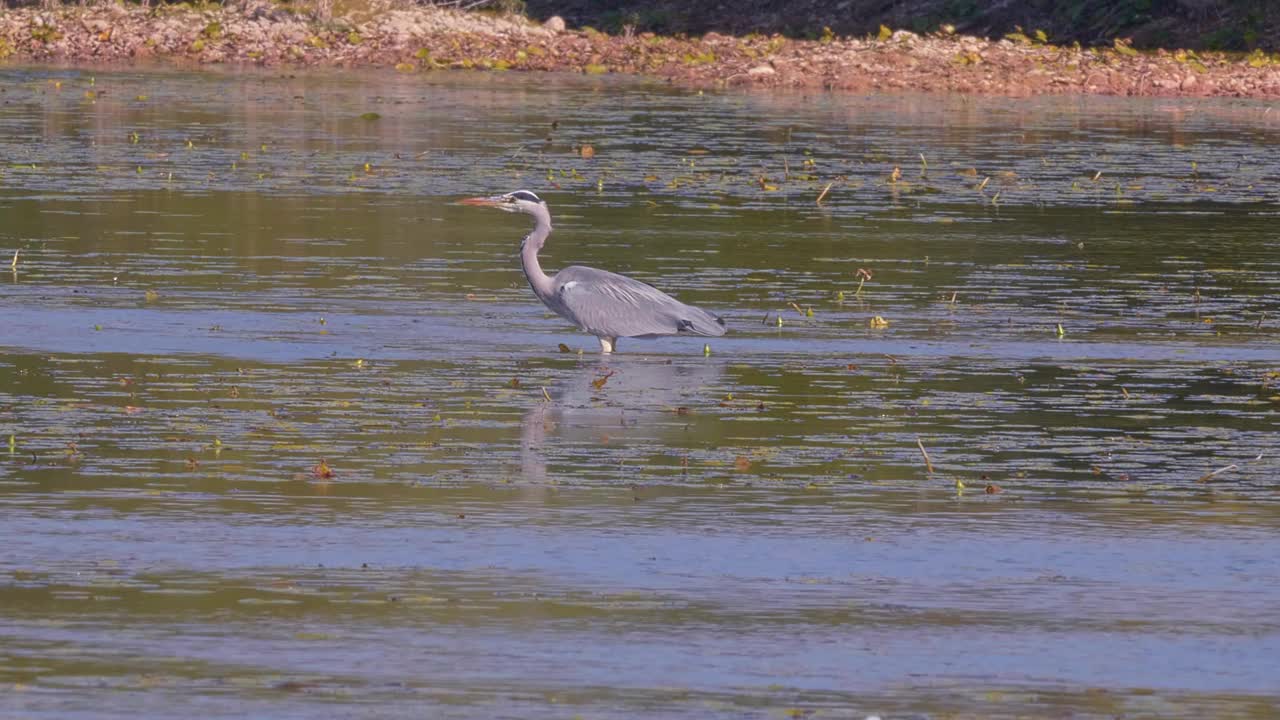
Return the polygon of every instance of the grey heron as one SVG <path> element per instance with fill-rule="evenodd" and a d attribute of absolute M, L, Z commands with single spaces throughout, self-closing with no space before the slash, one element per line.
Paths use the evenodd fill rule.
<path fill-rule="evenodd" d="M 648 284 L 613 272 L 582 266 L 567 266 L 551 277 L 540 268 L 538 254 L 552 230 L 550 213 L 546 203 L 529 190 L 519 190 L 502 195 L 461 199 L 460 204 L 490 207 L 534 216 L 535 227 L 521 242 L 521 259 L 524 272 L 534 293 L 551 310 L 599 339 L 602 353 L 612 353 L 621 337 L 651 337 L 680 334 L 721 337 L 726 331 L 724 319 L 698 308 L 685 304 Z"/>

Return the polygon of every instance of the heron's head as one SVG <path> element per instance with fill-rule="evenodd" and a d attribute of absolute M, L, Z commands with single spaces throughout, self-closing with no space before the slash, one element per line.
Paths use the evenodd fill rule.
<path fill-rule="evenodd" d="M 459 201 L 462 204 L 497 208 L 509 212 L 517 212 L 532 214 L 536 209 L 545 207 L 545 202 L 532 192 L 525 190 L 518 190 L 513 192 L 495 196 L 469 198 Z"/>

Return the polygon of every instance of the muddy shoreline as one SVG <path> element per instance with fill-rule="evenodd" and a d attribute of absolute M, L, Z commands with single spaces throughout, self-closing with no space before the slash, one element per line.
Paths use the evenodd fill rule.
<path fill-rule="evenodd" d="M 171 61 L 184 67 L 209 63 L 310 67 L 380 67 L 404 73 L 465 69 L 487 71 L 574 71 L 589 74 L 626 73 L 662 78 L 689 87 L 805 88 L 850 91 L 950 92 L 1018 96 L 1061 94 L 1280 98 L 1280 55 L 1171 51 L 1139 52 L 1120 43 L 1108 48 L 1061 47 L 1024 35 L 995 40 L 943 33 L 924 36 L 885 28 L 877 37 L 847 38 L 831 35 L 813 41 L 756 35 L 738 37 L 711 33 L 698 38 L 667 37 L 644 33 L 611 35 L 588 29 L 566 29 L 555 19 L 544 26 L 518 17 L 500 17 L 428 7 L 370 6 L 365 12 L 324 19 L 260 1 L 196 9 L 184 6 L 141 7 L 112 5 L 45 10 L 30 8 L 0 11 L 0 55 L 6 63 L 59 62 Z"/>

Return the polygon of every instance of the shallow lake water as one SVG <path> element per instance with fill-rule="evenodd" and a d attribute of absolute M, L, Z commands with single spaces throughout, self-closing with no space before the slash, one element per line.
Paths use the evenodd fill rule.
<path fill-rule="evenodd" d="M 699 93 L 631 80 L 530 75 L 212 72 L 2 67 L 0 75 L 0 714 L 13 717 L 986 717 L 1275 717 L 1280 709 L 1280 112 L 1263 102 Z M 540 193 L 556 217 L 543 266 L 585 264 L 628 273 L 727 317 L 726 337 L 622 341 L 614 357 L 538 304 L 520 274 L 517 249 L 528 219 L 453 203 L 459 198 L 522 188 Z"/>

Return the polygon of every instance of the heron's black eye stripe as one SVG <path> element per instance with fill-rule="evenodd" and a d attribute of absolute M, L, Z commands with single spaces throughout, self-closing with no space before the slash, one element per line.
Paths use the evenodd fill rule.
<path fill-rule="evenodd" d="M 541 202 L 539 198 L 534 194 L 528 191 L 521 191 L 512 192 L 509 196 L 513 201 L 517 199 L 532 202 Z"/>

